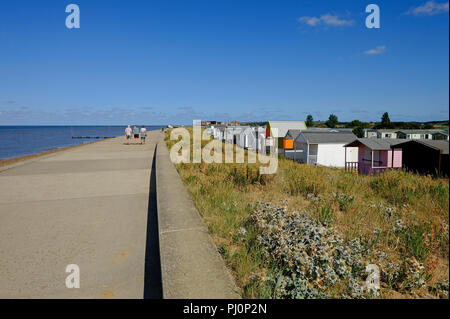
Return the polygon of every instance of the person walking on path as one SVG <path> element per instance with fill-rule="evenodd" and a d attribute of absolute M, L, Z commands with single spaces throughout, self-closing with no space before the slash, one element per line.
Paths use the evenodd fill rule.
<path fill-rule="evenodd" d="M 137 145 L 139 141 L 139 130 L 137 126 L 135 125 L 133 129 L 134 138 L 136 143 Z"/>
<path fill-rule="evenodd" d="M 142 126 L 140 130 L 140 134 L 141 144 L 145 144 L 146 140 L 146 130 L 145 126 Z"/>
<path fill-rule="evenodd" d="M 131 139 L 132 131 L 131 127 L 129 124 L 125 130 L 125 134 L 127 142 L 127 145 L 129 145 Z"/>

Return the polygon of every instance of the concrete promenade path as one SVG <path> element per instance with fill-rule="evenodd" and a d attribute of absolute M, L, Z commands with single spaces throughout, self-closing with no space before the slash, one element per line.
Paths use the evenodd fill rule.
<path fill-rule="evenodd" d="M 121 137 L 102 141 L 56 153 L 4 170 L 0 166 L 0 298 L 162 298 L 156 215 L 155 178 L 152 168 L 156 141 L 162 136 L 162 132 L 150 132 L 147 145 L 124 145 L 125 139 Z M 77 264 L 80 269 L 80 289 L 66 289 L 65 280 L 68 275 L 65 271 L 68 264 Z"/>
<path fill-rule="evenodd" d="M 164 134 L 159 131 L 150 131 L 146 145 L 126 145 L 124 137 L 105 140 L 40 157 L 8 167 L 0 167 L 0 298 L 238 298 L 239 293 L 201 218 L 169 157 L 169 153 L 164 141 Z M 80 288 L 66 288 L 66 266 L 74 263 L 80 268 Z"/>

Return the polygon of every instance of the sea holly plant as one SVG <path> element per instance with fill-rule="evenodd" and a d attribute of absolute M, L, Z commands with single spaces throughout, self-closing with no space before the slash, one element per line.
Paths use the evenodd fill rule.
<path fill-rule="evenodd" d="M 345 242 L 334 227 L 325 226 L 306 212 L 289 211 L 285 208 L 273 206 L 266 203 L 260 202 L 250 217 L 260 232 L 256 242 L 263 247 L 267 259 L 277 261 L 279 271 L 274 289 L 274 296 L 280 298 L 326 298 L 351 296 L 353 298 L 365 298 L 378 296 L 378 284 L 364 285 L 367 278 L 366 266 L 368 263 L 365 245 L 357 238 Z M 336 292 L 334 286 L 341 286 L 348 287 L 342 292 Z M 379 270 L 375 277 L 379 279 Z"/>

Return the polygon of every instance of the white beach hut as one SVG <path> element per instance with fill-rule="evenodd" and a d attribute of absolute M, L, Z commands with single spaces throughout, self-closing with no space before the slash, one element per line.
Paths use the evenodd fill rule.
<path fill-rule="evenodd" d="M 358 147 L 350 147 L 344 148 L 345 145 L 355 140 L 356 136 L 352 132 L 314 131 L 300 131 L 294 142 L 294 149 L 290 156 L 293 160 L 312 165 L 317 165 L 340 168 L 345 168 L 345 160 L 358 162 Z"/>
<path fill-rule="evenodd" d="M 239 137 L 236 144 L 240 147 L 254 151 L 259 151 L 263 149 L 263 145 L 265 138 L 265 127 L 248 127 L 239 133 Z"/>

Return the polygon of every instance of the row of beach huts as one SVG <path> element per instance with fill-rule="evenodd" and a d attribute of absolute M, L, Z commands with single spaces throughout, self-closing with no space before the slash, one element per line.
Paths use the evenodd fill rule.
<path fill-rule="evenodd" d="M 239 147 L 260 153 L 281 153 L 287 158 L 297 162 L 313 165 L 318 165 L 336 168 L 342 168 L 349 171 L 355 171 L 361 174 L 374 174 L 383 170 L 392 168 L 396 169 L 401 168 L 417 173 L 443 177 L 448 177 L 448 164 L 449 148 L 448 133 L 444 131 L 433 130 L 429 131 L 419 130 L 365 130 L 365 138 L 358 138 L 353 134 L 352 129 L 342 128 L 307 128 L 304 121 L 269 121 L 265 127 L 261 126 L 256 127 L 235 125 L 210 125 L 205 128 L 215 139 L 234 144 Z"/>

